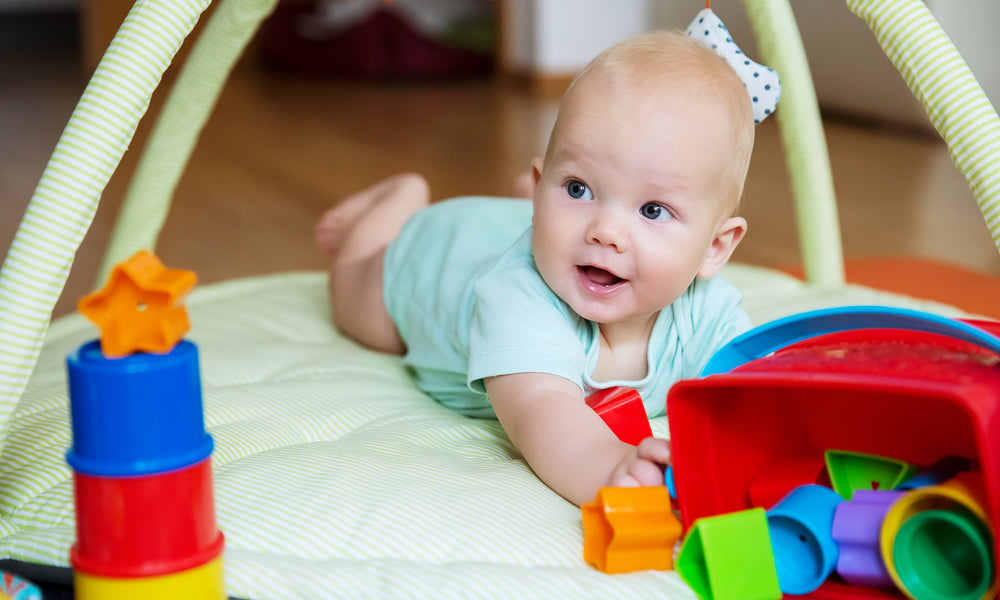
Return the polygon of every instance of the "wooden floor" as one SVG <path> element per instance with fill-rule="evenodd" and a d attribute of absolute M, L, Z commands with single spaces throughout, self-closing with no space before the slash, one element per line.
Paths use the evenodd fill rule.
<path fill-rule="evenodd" d="M 247 275 L 325 266 L 312 244 L 312 226 L 318 215 L 345 195 L 388 174 L 411 169 L 426 174 L 438 199 L 459 194 L 508 194 L 513 180 L 543 148 L 556 111 L 556 100 L 537 97 L 516 83 L 493 78 L 446 82 L 368 83 L 296 78 L 262 70 L 249 55 L 231 79 L 183 177 L 157 251 L 168 266 L 197 270 L 202 283 Z M 860 125 L 855 122 L 830 119 L 825 125 L 839 202 L 843 242 L 848 258 L 904 256 L 935 259 L 1000 277 L 1000 260 L 963 178 L 954 170 L 943 143 L 932 134 Z M 48 157 L 85 84 L 73 35 L 42 42 L 37 36 L 0 43 L 0 249 L 4 254 Z M 747 186 L 744 214 L 750 222 L 749 236 L 737 251 L 736 260 L 771 266 L 793 266 L 800 262 L 793 207 L 775 121 L 771 118 L 758 128 L 758 140 Z M 148 118 L 105 194 L 96 220 L 82 247 L 56 314 L 64 314 L 90 289 L 110 227 L 149 124 Z"/>

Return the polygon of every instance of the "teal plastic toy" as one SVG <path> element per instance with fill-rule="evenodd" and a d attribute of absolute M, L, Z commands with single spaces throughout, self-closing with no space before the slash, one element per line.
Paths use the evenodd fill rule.
<path fill-rule="evenodd" d="M 804 485 L 794 489 L 766 513 L 776 569 L 781 590 L 789 595 L 802 595 L 813 591 L 821 585 L 834 570 L 839 558 L 839 549 L 832 535 L 834 515 L 842 499 L 836 492 L 826 487 L 817 485 Z"/>

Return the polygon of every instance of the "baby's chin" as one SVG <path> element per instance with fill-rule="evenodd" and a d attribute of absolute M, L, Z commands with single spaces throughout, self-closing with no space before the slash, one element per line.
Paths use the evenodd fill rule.
<path fill-rule="evenodd" d="M 614 304 L 605 302 L 602 306 L 595 306 L 591 303 L 584 303 L 570 303 L 570 307 L 581 317 L 586 320 L 598 323 L 600 325 L 609 325 L 624 322 L 635 317 L 623 308 Z"/>
<path fill-rule="evenodd" d="M 601 326 L 607 326 L 622 325 L 630 323 L 635 324 L 646 324 L 657 318 L 663 307 L 654 306 L 642 307 L 637 306 L 627 298 L 617 298 L 618 302 L 614 301 L 606 301 L 598 305 L 593 303 L 583 302 L 571 302 L 567 303 L 574 312 L 582 318 L 596 323 Z M 672 301 L 664 305 L 669 306 Z"/>

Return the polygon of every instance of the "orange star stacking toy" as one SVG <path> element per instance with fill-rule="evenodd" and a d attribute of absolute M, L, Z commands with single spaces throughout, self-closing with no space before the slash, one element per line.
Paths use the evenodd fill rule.
<path fill-rule="evenodd" d="M 143 249 L 114 268 L 104 288 L 82 298 L 78 304 L 78 310 L 100 328 L 101 352 L 108 357 L 122 357 L 139 351 L 157 353 L 170 352 L 190 327 L 187 312 L 182 302 L 197 282 L 197 275 L 192 271 L 166 268 L 154 254 Z"/>
<path fill-rule="evenodd" d="M 88 341 L 66 357 L 73 443 L 65 458 L 73 471 L 76 540 L 69 552 L 75 600 L 226 600 L 222 557 L 226 541 L 216 522 L 211 457 L 215 442 L 205 427 L 197 345 L 182 338 L 191 326 L 183 301 L 197 281 L 192 271 L 168 269 L 152 253 L 142 250 L 114 268 L 104 289 L 80 299 L 78 309 L 101 329 L 101 339 Z"/>

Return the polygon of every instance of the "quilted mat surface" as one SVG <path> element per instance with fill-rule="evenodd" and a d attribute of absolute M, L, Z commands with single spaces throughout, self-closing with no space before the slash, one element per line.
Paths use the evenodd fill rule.
<path fill-rule="evenodd" d="M 415 389 L 400 360 L 367 351 L 340 337 L 331 325 L 324 275 L 308 271 L 237 280 L 198 288 L 187 301 L 193 326 L 187 338 L 199 347 L 206 425 L 216 444 L 212 459 L 218 525 L 227 538 L 224 559 L 227 594 L 247 599 L 456 597 L 535 598 L 579 597 L 692 599 L 696 597 L 675 572 L 646 572 L 609 576 L 588 567 L 582 560 L 583 536 L 579 509 L 550 491 L 526 467 L 496 421 L 468 419 L 444 409 Z M 39 362 L 19 406 L 0 460 L 0 558 L 64 567 L 75 535 L 71 473 L 64 456 L 71 443 L 65 355 L 96 336 L 96 328 L 75 314 L 52 324 Z M 815 308 L 852 304 L 886 304 L 957 315 L 956 309 L 855 286 L 826 290 L 810 288 L 790 276 L 759 268 L 731 264 L 723 274 L 745 292 L 745 305 L 755 323 Z M 652 421 L 655 435 L 669 436 L 664 417 Z"/>

